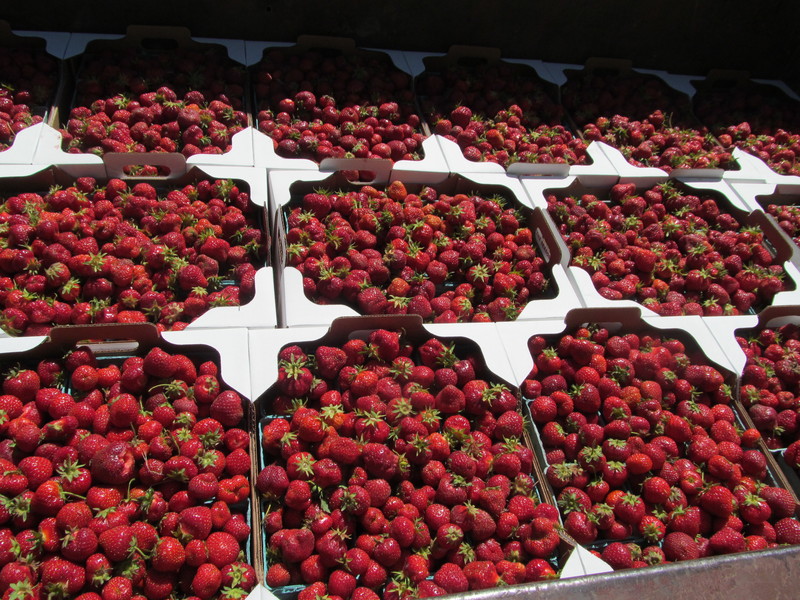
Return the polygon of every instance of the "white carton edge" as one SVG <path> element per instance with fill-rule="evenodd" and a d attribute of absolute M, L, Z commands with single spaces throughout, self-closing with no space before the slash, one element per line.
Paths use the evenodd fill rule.
<path fill-rule="evenodd" d="M 268 190 L 266 173 L 263 170 L 248 166 L 199 165 L 189 165 L 187 162 L 187 171 L 194 166 L 201 170 L 210 178 L 241 180 L 246 182 L 250 188 L 249 194 L 250 198 L 250 202 L 257 206 L 267 208 L 268 204 Z"/>
<path fill-rule="evenodd" d="M 794 100 L 800 101 L 800 97 L 782 80 L 758 79 L 752 79 L 752 81 L 756 83 L 768 85 L 778 88 L 788 96 Z"/>
<path fill-rule="evenodd" d="M 633 300 L 624 299 L 620 300 L 612 300 L 604 298 L 598 293 L 591 280 L 591 275 L 585 270 L 579 267 L 573 266 L 568 266 L 567 272 L 574 284 L 584 307 L 589 308 L 614 307 L 635 307 L 641 310 L 642 316 L 655 317 L 661 317 L 656 313 L 643 305 Z"/>
<path fill-rule="evenodd" d="M 247 329 L 219 328 L 212 331 L 193 329 L 189 328 L 181 331 L 168 331 L 162 333 L 163 340 L 178 345 L 202 345 L 209 346 L 218 351 L 220 358 L 220 374 L 223 380 L 236 391 L 252 402 L 248 347 L 248 334 Z"/>
<path fill-rule="evenodd" d="M 125 38 L 128 34 L 86 33 L 71 33 L 62 58 L 69 58 L 84 53 L 89 43 L 96 40 L 120 40 Z M 246 53 L 245 42 L 242 40 L 232 39 L 197 37 L 191 37 L 192 40 L 201 43 L 221 45 L 225 47 L 229 58 L 241 64 L 245 64 Z"/>
<path fill-rule="evenodd" d="M 723 195 L 731 204 L 735 208 L 748 213 L 751 212 L 749 204 L 742 199 L 735 191 L 727 181 L 715 178 L 709 179 L 705 179 L 693 177 L 678 176 L 680 177 L 672 177 L 689 187 L 701 191 L 705 191 L 710 190 Z"/>
<path fill-rule="evenodd" d="M 243 305 L 215 307 L 210 309 L 186 327 L 186 331 L 195 329 L 207 331 L 210 329 L 260 327 L 267 328 L 277 326 L 276 304 L 274 284 L 274 276 L 272 267 L 262 267 L 255 273 L 255 297 Z"/>
<path fill-rule="evenodd" d="M 607 144 L 597 141 L 591 141 L 587 147 L 587 153 L 592 160 L 592 164 L 586 165 L 571 165 L 569 168 L 569 176 L 575 175 L 580 181 L 586 185 L 612 186 L 619 180 L 619 174 L 605 152 L 605 148 L 611 148 Z"/>
<path fill-rule="evenodd" d="M 122 176 L 122 167 L 131 163 L 124 153 L 108 153 L 105 158 L 89 153 L 69 153 L 62 150 L 62 136 L 61 132 L 45 124 L 40 124 L 38 140 L 32 161 L 34 164 L 57 165 L 69 173 L 78 172 L 82 175 L 98 177 L 109 176 Z M 208 166 L 247 167 L 254 167 L 253 152 L 253 133 L 251 127 L 232 136 L 232 148 L 229 152 L 217 155 L 207 154 L 199 154 L 186 159 L 179 153 L 146 153 L 148 164 L 168 166 L 172 172 L 184 162 L 189 166 L 198 166 L 204 169 Z M 78 171 L 72 168 L 78 166 Z M 89 174 L 86 170 L 93 171 Z"/>
<path fill-rule="evenodd" d="M 795 264 L 791 260 L 787 260 L 783 266 L 787 276 L 792 280 L 795 289 L 782 291 L 776 294 L 769 306 L 793 306 L 800 305 L 800 272 Z"/>
<path fill-rule="evenodd" d="M 283 294 L 279 300 L 282 304 L 287 327 L 291 328 L 320 325 L 329 325 L 336 317 L 359 316 L 358 312 L 346 305 L 341 303 L 331 304 L 317 304 L 307 298 L 303 290 L 302 274 L 295 268 L 287 264 L 283 274 Z"/>
<path fill-rule="evenodd" d="M 732 182 L 744 181 L 754 182 L 771 183 L 785 185 L 800 185 L 800 177 L 787 175 L 782 175 L 776 172 L 765 162 L 757 157 L 737 147 L 733 150 L 732 154 L 741 166 L 740 171 L 729 171 L 724 174 L 724 178 Z"/>
<path fill-rule="evenodd" d="M 47 336 L 31 336 L 13 337 L 0 330 L 0 355 L 7 355 L 16 356 L 16 354 L 28 351 L 38 346 L 47 340 Z"/>
<path fill-rule="evenodd" d="M 642 185 L 653 185 L 668 178 L 668 174 L 664 170 L 653 167 L 637 167 L 630 164 L 619 150 L 607 144 L 602 144 L 602 149 L 606 157 L 618 175 L 620 183 L 626 183 L 632 181 L 642 182 Z M 652 181 L 652 184 L 646 183 Z"/>
<path fill-rule="evenodd" d="M 308 159 L 296 158 L 288 158 L 280 157 L 275 151 L 274 143 L 273 139 L 266 134 L 254 129 L 252 134 L 253 156 L 253 165 L 259 168 L 271 170 L 292 170 L 317 171 L 319 167 L 316 163 Z"/>
<path fill-rule="evenodd" d="M 420 183 L 435 184 L 445 180 L 451 174 L 437 135 L 433 135 L 423 140 L 421 145 L 425 156 L 420 160 L 403 160 L 393 163 L 391 178 L 400 178 L 406 183 Z"/>
<path fill-rule="evenodd" d="M 251 127 L 247 127 L 232 136 L 231 141 L 231 150 L 220 154 L 210 154 L 200 153 L 189 157 L 186 160 L 187 165 L 195 165 L 203 167 L 209 165 L 232 166 L 255 166 L 254 153 L 254 129 Z"/>
<path fill-rule="evenodd" d="M 691 82 L 696 78 L 695 76 L 680 74 L 676 74 L 661 70 L 632 67 L 632 71 L 643 74 L 654 75 L 660 79 L 669 86 L 678 91 L 687 94 L 691 99 L 696 92 L 694 87 Z M 544 65 L 551 73 L 551 81 L 561 86 L 568 81 L 565 71 L 570 70 L 585 70 L 586 64 L 556 63 L 545 62 Z"/>
<path fill-rule="evenodd" d="M 229 58 L 240 64 L 245 65 L 246 63 L 246 50 L 244 40 L 223 38 L 203 37 L 192 37 L 191 39 L 199 43 L 221 45 L 225 47 Z"/>
<path fill-rule="evenodd" d="M 415 77 L 426 71 L 426 66 L 424 62 L 425 59 L 431 57 L 439 57 L 446 56 L 446 53 L 436 52 L 410 51 L 405 51 L 405 56 L 408 66 L 408 71 Z"/>
<path fill-rule="evenodd" d="M 19 165 L 8 165 L 0 164 L 0 178 L 26 177 L 47 169 L 50 165 L 35 165 L 31 164 Z"/>
<path fill-rule="evenodd" d="M 514 64 L 519 64 L 527 66 L 533 69 L 539 78 L 552 84 L 559 85 L 550 79 L 551 74 L 544 61 L 536 59 L 512 58 L 501 58 L 503 62 Z"/>
<path fill-rule="evenodd" d="M 560 189 L 567 188 L 578 179 L 574 175 L 563 179 L 555 180 L 551 180 L 539 178 L 525 178 L 521 179 L 522 186 L 527 196 L 529 206 L 533 208 L 539 208 L 547 213 L 547 203 L 544 195 L 544 191 L 550 189 Z"/>
<path fill-rule="evenodd" d="M 72 176 L 89 176 L 97 178 L 102 178 L 106 176 L 106 168 L 101 157 L 91 154 L 84 153 L 78 154 L 66 153 L 61 150 L 62 135 L 59 131 L 45 124 L 41 130 L 33 162 L 35 164 L 47 166 L 56 165 Z"/>
<path fill-rule="evenodd" d="M 562 83 L 559 79 L 558 74 L 554 74 L 550 68 L 551 64 L 541 60 L 510 58 L 503 58 L 504 62 L 519 64 L 524 64 L 533 68 L 541 79 L 547 82 L 554 84 L 560 88 Z"/>
<path fill-rule="evenodd" d="M 83 53 L 89 43 L 95 40 L 119 40 L 124 38 L 125 34 L 88 33 L 76 32 L 71 34 L 63 56 L 66 59 Z"/>
<path fill-rule="evenodd" d="M 500 175 L 506 175 L 505 169 L 498 164 L 489 162 L 475 162 L 467 160 L 463 155 L 461 148 L 457 143 L 442 136 L 436 135 L 441 149 L 449 170 L 456 173 L 482 173 Z"/>
<path fill-rule="evenodd" d="M 244 64 L 247 66 L 251 66 L 259 62 L 263 57 L 263 53 L 266 48 L 277 47 L 288 47 L 296 45 L 296 42 L 277 42 L 261 41 L 247 40 L 244 42 L 245 50 L 245 59 Z"/>
<path fill-rule="evenodd" d="M 587 153 L 592 160 L 592 164 L 586 165 L 515 163 L 509 166 L 508 170 L 496 163 L 488 162 L 474 162 L 465 158 L 459 144 L 442 136 L 436 135 L 440 147 L 449 168 L 452 172 L 468 174 L 475 173 L 505 175 L 524 178 L 561 179 L 571 176 L 578 176 L 586 184 L 603 185 L 617 180 L 617 171 L 605 151 L 606 145 L 593 141 L 587 147 Z"/>
<path fill-rule="evenodd" d="M 498 322 L 494 324 L 502 343 L 504 352 L 512 370 L 512 380 L 519 387 L 528 376 L 533 368 L 534 364 L 534 359 L 528 347 L 528 340 L 535 335 L 548 335 L 560 333 L 565 329 L 564 313 L 559 316 L 539 320 Z"/>
<path fill-rule="evenodd" d="M 759 318 L 755 315 L 738 315 L 735 316 L 702 317 L 704 323 L 720 347 L 724 351 L 733 371 L 738 374 L 742 373 L 746 363 L 746 356 L 735 340 L 735 330 L 751 328 L 757 325 Z"/>
<path fill-rule="evenodd" d="M 59 59 L 63 58 L 72 35 L 75 35 L 68 32 L 38 31 L 22 30 L 24 31 L 13 30 L 12 34 L 23 37 L 33 37 L 45 39 L 47 53 Z"/>
<path fill-rule="evenodd" d="M 672 88 L 687 95 L 691 101 L 697 90 L 691 82 L 696 79 L 694 75 L 676 74 L 661 70 L 638 68 L 634 67 L 632 70 L 639 73 L 653 75 L 659 78 Z"/>
<path fill-rule="evenodd" d="M 549 80 L 561 87 L 567 82 L 565 70 L 580 70 L 584 68 L 584 65 L 568 63 L 562 63 L 550 62 L 544 61 L 544 67 L 550 75 Z"/>
<path fill-rule="evenodd" d="M 728 182 L 732 190 L 741 200 L 743 204 L 747 206 L 750 212 L 757 211 L 762 211 L 763 209 L 757 199 L 758 196 L 771 196 L 777 193 L 776 184 L 771 183 L 740 181 L 729 181 Z"/>
<path fill-rule="evenodd" d="M 247 329 L 247 340 L 250 369 L 250 387 L 252 395 L 253 403 L 276 382 L 278 377 L 278 355 L 281 348 L 288 344 L 318 340 L 328 332 L 329 326 L 285 328 L 274 329 L 252 328 Z"/>
<path fill-rule="evenodd" d="M 526 200 L 527 196 L 522 181 L 518 178 L 508 175 L 504 172 L 500 173 L 460 172 L 453 172 L 461 177 L 482 186 L 502 186 L 508 188 L 515 197 L 515 199 L 524 206 L 528 206 Z"/>
<path fill-rule="evenodd" d="M 558 264 L 554 264 L 550 267 L 552 282 L 557 286 L 558 294 L 554 298 L 530 300 L 522 310 L 515 321 L 527 321 L 560 316 L 572 309 L 582 307 L 581 301 L 564 268 Z"/>
<path fill-rule="evenodd" d="M 251 592 L 247 597 L 246 600 L 280 600 L 272 592 L 265 587 L 260 584 L 258 584 Z"/>
<path fill-rule="evenodd" d="M 34 158 L 39 143 L 39 139 L 44 127 L 47 126 L 43 123 L 37 123 L 37 124 L 27 127 L 16 134 L 12 144 L 7 150 L 0 152 L 0 165 L 29 165 L 34 163 Z"/>
<path fill-rule="evenodd" d="M 515 374 L 504 350 L 504 341 L 501 337 L 494 323 L 468 323 L 432 324 L 426 323 L 423 327 L 435 337 L 462 337 L 467 338 L 475 342 L 479 348 L 488 370 L 492 373 L 515 385 Z"/>
<path fill-rule="evenodd" d="M 677 316 L 666 318 L 660 316 L 654 317 L 645 316 L 643 311 L 642 320 L 650 326 L 657 329 L 680 329 L 695 340 L 705 356 L 719 365 L 731 371 L 736 372 L 734 366 L 730 361 L 727 353 L 723 348 L 715 334 L 706 324 L 706 322 L 702 317 L 694 315 L 684 316 Z M 713 317 L 719 319 L 726 319 L 731 317 Z"/>
<path fill-rule="evenodd" d="M 564 579 L 613 572 L 613 568 L 607 563 L 580 545 L 576 545 L 566 562 L 560 573 L 560 579 Z"/>

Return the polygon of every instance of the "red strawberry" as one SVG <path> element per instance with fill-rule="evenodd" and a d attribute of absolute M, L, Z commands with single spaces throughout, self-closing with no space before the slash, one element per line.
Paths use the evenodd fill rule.
<path fill-rule="evenodd" d="M 165 379 L 171 378 L 177 368 L 173 357 L 158 347 L 154 347 L 145 355 L 143 365 L 144 371 L 148 374 L 158 378 Z"/>
<path fill-rule="evenodd" d="M 664 553 L 667 559 L 673 561 L 693 560 L 700 557 L 700 550 L 698 545 L 694 538 L 682 532 L 673 532 L 666 535 L 663 544 Z"/>
<path fill-rule="evenodd" d="M 135 466 L 135 460 L 130 446 L 124 442 L 113 442 L 96 452 L 91 460 L 91 470 L 93 478 L 100 482 L 116 485 L 126 484 L 132 479 Z"/>

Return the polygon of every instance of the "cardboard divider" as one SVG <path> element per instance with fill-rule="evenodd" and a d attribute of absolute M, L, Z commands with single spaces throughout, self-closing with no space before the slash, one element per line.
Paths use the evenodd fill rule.
<path fill-rule="evenodd" d="M 384 186 L 393 181 L 401 181 L 412 191 L 418 186 L 429 184 L 435 186 L 438 192 L 448 194 L 478 192 L 499 193 L 516 200 L 524 208 L 530 210 L 526 223 L 534 235 L 533 243 L 540 253 L 548 268 L 547 276 L 556 286 L 555 296 L 531 299 L 517 316 L 517 320 L 536 319 L 557 314 L 566 309 L 580 306 L 581 302 L 567 275 L 568 257 L 563 252 L 557 235 L 552 229 L 547 214 L 538 208 L 531 210 L 524 187 L 518 179 L 501 175 L 496 175 L 435 173 L 430 181 L 420 182 L 417 174 L 393 170 L 388 174 L 375 180 L 374 184 Z M 333 189 L 346 189 L 353 186 L 340 173 L 331 174 L 295 171 L 291 172 L 269 172 L 270 212 L 273 216 L 274 228 L 273 263 L 275 267 L 278 323 L 280 327 L 291 327 L 329 324 L 333 318 L 358 314 L 354 308 L 340 303 L 318 304 L 308 299 L 302 288 L 302 275 L 286 263 L 286 228 L 283 212 L 295 198 L 318 188 Z"/>
<path fill-rule="evenodd" d="M 0 152 L 0 166 L 9 165 L 29 165 L 35 163 L 34 159 L 43 129 L 47 127 L 44 123 L 37 123 L 18 132 L 15 136 L 12 145 L 4 151 Z"/>

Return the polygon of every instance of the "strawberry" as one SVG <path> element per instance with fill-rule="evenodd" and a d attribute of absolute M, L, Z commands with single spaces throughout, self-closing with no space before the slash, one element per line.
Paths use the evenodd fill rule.
<path fill-rule="evenodd" d="M 207 600 L 213 597 L 217 592 L 221 586 L 222 578 L 220 570 L 214 565 L 210 563 L 206 563 L 199 566 L 191 582 L 191 590 L 195 595 L 203 600 Z"/>
<path fill-rule="evenodd" d="M 233 390 L 224 390 L 215 397 L 210 406 L 210 417 L 220 422 L 226 428 L 230 428 L 239 425 L 244 416 L 243 402 L 241 397 Z"/>
<path fill-rule="evenodd" d="M 713 534 L 709 540 L 709 548 L 716 554 L 726 554 L 745 551 L 746 547 L 746 542 L 744 536 L 739 532 L 728 527 L 723 527 Z"/>
<path fill-rule="evenodd" d="M 123 442 L 113 442 L 95 453 L 91 461 L 91 469 L 93 478 L 101 482 L 115 485 L 128 483 L 133 475 L 135 464 L 133 454 L 129 446 Z"/>
<path fill-rule="evenodd" d="M 161 379 L 166 379 L 171 377 L 175 371 L 177 367 L 171 355 L 157 347 L 153 347 L 145 356 L 143 366 L 145 373 Z"/>
<path fill-rule="evenodd" d="M 800 528 L 796 519 L 788 517 L 778 520 L 774 526 L 777 543 L 796 544 L 800 539 Z"/>

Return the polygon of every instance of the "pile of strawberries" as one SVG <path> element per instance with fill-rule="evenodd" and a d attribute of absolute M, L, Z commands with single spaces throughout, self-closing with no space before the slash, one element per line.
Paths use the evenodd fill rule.
<path fill-rule="evenodd" d="M 612 300 L 632 299 L 661 315 L 703 315 L 708 316 L 740 314 L 769 305 L 776 293 L 788 288 L 783 267 L 769 249 L 761 228 L 742 226 L 717 199 L 707 195 L 699 196 L 683 190 L 670 181 L 640 193 L 633 183 L 615 185 L 611 188 L 608 202 L 591 194 L 574 197 L 559 197 L 553 194 L 547 196 L 548 209 L 572 254 L 571 264 L 591 273 L 592 282 L 602 297 Z"/>
<path fill-rule="evenodd" d="M 532 472 L 533 453 L 524 441 L 524 425 L 515 393 L 484 375 L 477 352 L 465 349 L 464 354 L 436 338 L 414 343 L 394 331 L 372 330 L 366 338 L 351 338 L 341 346 L 287 347 L 281 351 L 278 382 L 259 408 L 265 415 L 261 441 L 265 463 L 255 483 L 267 506 L 264 519 L 269 565 L 265 583 L 273 588 L 296 584 L 306 585 L 297 600 L 329 596 L 358 600 L 425 597 L 556 577 L 551 561 L 559 543 L 556 507 L 539 501 Z"/>
<path fill-rule="evenodd" d="M 659 110 L 669 115 L 674 125 L 687 128 L 689 121 L 687 117 L 691 114 L 690 100 L 686 95 L 668 85 L 658 77 L 633 71 L 623 72 L 600 68 L 591 68 L 578 71 L 567 71 L 567 80 L 561 88 L 561 99 L 566 110 L 579 127 L 584 127 L 602 117 L 608 118 L 613 115 L 624 115 L 633 120 L 643 120 L 655 110 Z"/>
<path fill-rule="evenodd" d="M 262 59 L 254 68 L 253 82 L 256 99 L 258 129 L 272 138 L 278 155 L 289 158 L 304 158 L 319 162 L 327 158 L 379 158 L 395 161 L 420 159 L 423 136 L 420 117 L 416 113 L 411 77 L 393 65 L 386 56 L 367 52 L 344 53 L 316 50 L 296 53 L 276 48 L 267 51 Z"/>
<path fill-rule="evenodd" d="M 544 296 L 549 291 L 544 262 L 535 249 L 531 229 L 525 226 L 527 213 L 516 209 L 499 196 L 485 198 L 477 195 L 439 193 L 433 187 L 423 187 L 418 194 L 409 193 L 402 182 L 394 181 L 383 192 L 369 185 L 354 191 L 330 193 L 322 191 L 305 194 L 301 204 L 288 212 L 287 261 L 303 273 L 306 296 L 320 303 L 345 302 L 364 314 L 419 314 L 424 320 L 439 322 L 493 321 L 514 320 L 529 300 Z"/>
<path fill-rule="evenodd" d="M 788 448 L 785 452 L 786 461 L 795 468 L 800 468 L 798 453 L 800 446 L 800 423 L 798 417 L 800 386 L 800 330 L 796 324 L 786 324 L 776 328 L 765 328 L 748 336 L 737 336 L 737 341 L 746 356 L 747 361 L 741 377 L 739 399 L 747 410 L 755 426 L 762 434 L 768 447 L 772 449 Z"/>
<path fill-rule="evenodd" d="M 231 136 L 247 126 L 248 119 L 243 107 L 246 71 L 228 59 L 222 50 L 210 49 L 176 49 L 167 53 L 130 49 L 85 54 L 76 85 L 74 102 L 61 130 L 63 138 L 62 147 L 66 152 L 103 154 L 107 152 L 179 152 L 187 157 L 201 153 L 221 154 L 231 149 Z"/>
<path fill-rule="evenodd" d="M 174 189 L 159 189 L 142 182 L 131 185 L 120 179 L 110 179 L 104 187 L 90 177 L 81 177 L 68 187 L 55 186 L 44 194 L 24 192 L 6 198 L 0 213 L 2 248 L 0 252 L 0 325 L 11 335 L 45 335 L 53 325 L 123 322 L 154 322 L 162 329 L 181 329 L 214 306 L 237 305 L 253 298 L 256 266 L 265 264 L 264 231 L 247 193 L 230 180 L 203 180 Z"/>
<path fill-rule="evenodd" d="M 792 238 L 796 245 L 800 245 L 800 207 L 793 204 L 767 204 L 764 210 L 770 215 L 774 217 L 783 231 Z"/>
<path fill-rule="evenodd" d="M 630 164 L 641 167 L 658 167 L 668 172 L 675 168 L 737 168 L 728 149 L 723 148 L 717 140 L 692 120 L 689 98 L 655 77 L 634 73 L 609 73 L 603 70 L 590 69 L 571 74 L 562 88 L 562 101 L 586 140 L 602 141 L 620 150 Z"/>
<path fill-rule="evenodd" d="M 800 175 L 800 119 L 798 115 L 800 103 L 791 99 L 778 89 L 770 86 L 752 84 L 723 89 L 700 89 L 694 98 L 694 109 L 703 123 L 708 123 L 722 145 L 727 148 L 737 147 L 762 159 L 776 172 L 787 175 Z"/>
<path fill-rule="evenodd" d="M 83 600 L 165 600 L 182 594 L 205 600 L 241 599 L 256 585 L 255 572 L 242 551 L 252 532 L 246 518 L 251 463 L 242 397 L 221 385 L 216 363 L 198 361 L 157 348 L 122 360 L 101 360 L 87 347 L 79 347 L 60 359 L 47 358 L 29 366 L 6 366 L 2 385 L 0 437 L 0 587 L 2 597 L 22 600 L 79 598 Z"/>
<path fill-rule="evenodd" d="M 766 455 L 758 448 L 759 432 L 753 428 L 743 431 L 731 404 L 732 391 L 722 374 L 682 341 L 646 331 L 614 334 L 603 326 L 587 325 L 560 336 L 535 336 L 528 341 L 535 364 L 522 390 L 546 453 L 548 483 L 554 488 L 566 531 L 581 544 L 607 540 L 600 556 L 616 569 L 644 566 L 666 562 L 800 543 L 800 524 L 793 516 L 798 505 L 789 491 L 771 484 Z"/>
<path fill-rule="evenodd" d="M 549 95 L 543 82 L 527 67 L 499 62 L 472 68 L 456 65 L 437 71 L 428 71 L 419 77 L 418 87 L 426 117 L 433 126 L 433 132 L 459 144 L 466 159 L 476 162 L 492 162 L 506 167 L 515 162 L 549 164 L 586 164 L 588 160 L 585 143 L 562 125 L 562 108 Z"/>
<path fill-rule="evenodd" d="M 586 139 L 604 142 L 618 149 L 631 165 L 641 167 L 656 167 L 668 172 L 677 168 L 691 169 L 720 168 L 730 170 L 738 167 L 730 151 L 724 147 L 711 135 L 695 129 L 671 126 L 668 119 L 659 109 L 641 121 L 631 120 L 627 117 L 616 114 L 610 117 L 600 117 L 593 123 L 586 124 L 582 134 Z"/>
<path fill-rule="evenodd" d="M 58 64 L 54 57 L 41 50 L 26 48 L 2 47 L 0 51 L 0 151 L 8 149 L 19 131 L 34 124 L 42 122 L 44 113 L 53 101 L 58 74 Z"/>

